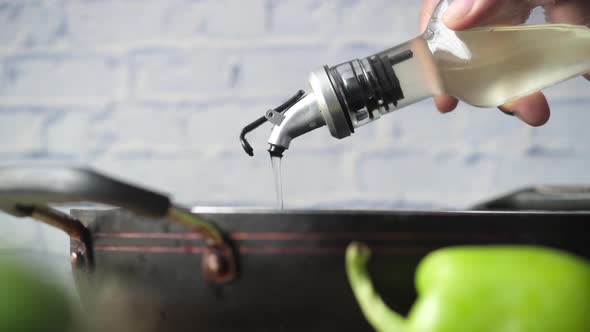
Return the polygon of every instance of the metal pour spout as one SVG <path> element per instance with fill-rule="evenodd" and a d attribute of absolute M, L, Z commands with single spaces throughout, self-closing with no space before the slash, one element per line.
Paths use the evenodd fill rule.
<path fill-rule="evenodd" d="M 245 127 L 240 134 L 240 141 L 244 150 L 248 155 L 253 156 L 253 149 L 246 139 L 246 135 L 268 121 L 274 124 L 274 127 L 269 138 L 268 142 L 270 146 L 268 150 L 273 157 L 281 157 L 285 150 L 289 148 L 291 141 L 295 138 L 322 126 L 326 125 L 326 121 L 321 111 L 316 96 L 312 93 L 306 95 L 304 91 L 300 90 L 292 97 L 284 103 L 274 109 L 268 110 L 264 115 Z"/>
<path fill-rule="evenodd" d="M 326 125 L 325 120 L 319 108 L 315 95 L 312 92 L 301 99 L 283 114 L 273 111 L 268 111 L 265 116 L 267 119 L 275 125 L 268 140 L 270 145 L 269 150 L 272 156 L 281 157 L 284 151 L 289 148 L 291 141 L 295 138 L 316 129 Z"/>
<path fill-rule="evenodd" d="M 363 88 L 356 78 L 343 81 L 342 75 L 326 66 L 311 73 L 309 83 L 312 92 L 307 95 L 301 90 L 283 104 L 273 110 L 269 110 L 261 117 L 245 127 L 241 132 L 240 139 L 242 146 L 247 154 L 253 157 L 253 149 L 244 136 L 268 121 L 275 125 L 268 140 L 270 146 L 268 150 L 273 157 L 280 157 L 288 149 L 293 139 L 320 127 L 327 126 L 332 136 L 339 139 L 349 136 L 354 132 L 354 124 L 352 118 L 357 119 L 354 113 L 349 110 L 348 105 L 359 106 L 358 97 L 363 101 L 368 98 Z M 347 101 L 346 96 L 353 99 Z M 375 118 L 371 114 L 371 119 Z"/>
<path fill-rule="evenodd" d="M 240 142 L 244 150 L 249 156 L 254 156 L 253 149 L 247 140 L 246 135 L 259 127 L 263 124 L 268 121 L 266 114 L 265 115 L 257 119 L 243 128 L 240 134 Z M 284 112 L 297 103 L 305 94 L 304 90 L 299 90 L 295 95 L 285 102 L 278 107 L 273 110 L 269 110 L 269 112 L 282 113 Z"/>

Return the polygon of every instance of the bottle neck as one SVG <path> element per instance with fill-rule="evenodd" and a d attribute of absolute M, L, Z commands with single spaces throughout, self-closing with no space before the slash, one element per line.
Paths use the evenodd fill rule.
<path fill-rule="evenodd" d="M 441 89 L 435 64 L 429 49 L 424 39 L 420 37 L 363 59 L 355 59 L 326 69 L 342 109 L 347 115 L 352 130 L 378 119 L 383 115 L 440 93 Z"/>

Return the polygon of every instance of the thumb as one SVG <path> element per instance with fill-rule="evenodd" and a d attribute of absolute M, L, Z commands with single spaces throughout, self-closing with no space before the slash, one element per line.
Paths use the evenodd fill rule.
<path fill-rule="evenodd" d="M 454 0 L 450 5 L 445 14 L 444 18 L 444 22 L 450 29 L 457 30 L 462 30 L 478 26 L 498 24 L 507 24 L 511 25 L 525 23 L 532 9 L 546 0 L 534 0 L 530 1 L 520 0 Z"/>

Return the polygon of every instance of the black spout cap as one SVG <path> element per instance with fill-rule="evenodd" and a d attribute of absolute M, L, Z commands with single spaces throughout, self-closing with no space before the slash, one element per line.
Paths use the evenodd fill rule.
<path fill-rule="evenodd" d="M 283 157 L 283 153 L 287 150 L 283 147 L 271 144 L 268 150 L 269 154 L 270 152 L 271 157 L 276 157 L 281 158 Z"/>

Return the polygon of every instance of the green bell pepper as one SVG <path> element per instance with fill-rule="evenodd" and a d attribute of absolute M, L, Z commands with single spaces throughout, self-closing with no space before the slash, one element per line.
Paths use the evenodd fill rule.
<path fill-rule="evenodd" d="M 370 257 L 370 248 L 358 243 L 351 243 L 346 254 L 346 269 L 354 294 L 365 316 L 373 327 L 380 332 L 578 332 L 590 332 L 590 264 L 579 257 L 560 251 L 541 247 L 523 246 L 470 246 L 446 248 L 433 252 L 422 260 L 418 267 L 415 279 L 418 297 L 406 319 L 387 307 L 375 290 L 367 270 L 367 264 Z"/>
<path fill-rule="evenodd" d="M 48 277 L 39 273 L 18 262 L 0 257 L 0 331 L 46 332 L 65 332 L 70 331 L 73 323 L 73 313 L 71 304 L 65 292 L 53 285 L 41 280 Z"/>

